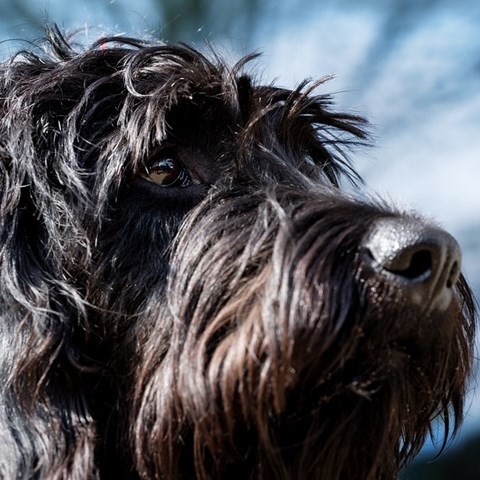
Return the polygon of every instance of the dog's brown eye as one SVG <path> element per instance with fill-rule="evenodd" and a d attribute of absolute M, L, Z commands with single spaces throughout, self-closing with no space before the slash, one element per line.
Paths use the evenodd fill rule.
<path fill-rule="evenodd" d="M 153 161 L 149 161 L 146 166 L 146 172 L 143 176 L 148 180 L 153 182 L 163 187 L 184 187 L 192 184 L 191 179 L 184 165 L 174 152 L 170 152 L 162 152 L 154 157 Z"/>

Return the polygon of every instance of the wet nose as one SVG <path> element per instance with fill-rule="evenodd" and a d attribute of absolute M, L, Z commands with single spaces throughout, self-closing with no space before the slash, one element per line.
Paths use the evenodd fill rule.
<path fill-rule="evenodd" d="M 442 229 L 426 225 L 419 221 L 394 218 L 386 218 L 378 221 L 374 224 L 364 239 L 363 245 L 366 261 L 383 279 L 388 281 L 396 287 L 401 288 L 412 303 L 424 307 L 429 310 L 445 311 L 451 303 L 453 295 L 453 288 L 460 276 L 461 254 L 457 241 L 448 233 Z"/>

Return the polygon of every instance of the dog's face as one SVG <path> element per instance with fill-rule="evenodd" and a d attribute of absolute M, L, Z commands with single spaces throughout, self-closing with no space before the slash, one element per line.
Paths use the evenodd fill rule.
<path fill-rule="evenodd" d="M 148 45 L 132 40 L 103 41 L 82 54 L 75 54 L 58 34 L 53 35 L 51 56 L 24 54 L 2 65 L 0 112 L 1 244 L 1 424 L 0 471 L 5 478 L 194 478 L 265 478 L 391 479 L 400 466 L 416 455 L 437 416 L 446 421 L 446 434 L 461 421 L 464 391 L 471 365 L 475 311 L 471 294 L 459 271 L 459 247 L 449 235 L 415 215 L 399 212 L 378 201 L 361 201 L 340 191 L 340 177 L 357 178 L 343 153 L 348 146 L 365 140 L 363 119 L 331 112 L 329 96 L 316 96 L 305 85 L 295 91 L 260 85 L 243 72 L 245 60 L 232 69 L 185 46 Z"/>

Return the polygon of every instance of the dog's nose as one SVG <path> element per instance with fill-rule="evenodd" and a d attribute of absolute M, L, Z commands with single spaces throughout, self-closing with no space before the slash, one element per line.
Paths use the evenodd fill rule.
<path fill-rule="evenodd" d="M 443 311 L 447 309 L 452 299 L 454 286 L 458 280 L 460 275 L 461 255 L 458 243 L 451 235 L 442 229 L 424 225 L 420 221 L 391 218 L 386 218 L 376 222 L 366 236 L 363 243 L 366 260 L 373 267 L 376 272 L 395 286 L 402 289 L 412 303 L 424 307 L 430 311 L 434 310 Z"/>

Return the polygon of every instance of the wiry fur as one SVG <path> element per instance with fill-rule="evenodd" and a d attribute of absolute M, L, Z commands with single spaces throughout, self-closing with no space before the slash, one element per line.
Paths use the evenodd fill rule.
<path fill-rule="evenodd" d="M 361 240 L 377 218 L 406 216 L 385 205 L 354 200 L 337 188 L 340 176 L 356 177 L 343 154 L 348 145 L 366 139 L 362 118 L 332 112 L 330 96 L 315 96 L 305 84 L 295 91 L 258 84 L 242 71 L 248 57 L 232 68 L 185 45 L 148 44 L 132 39 L 105 39 L 79 54 L 54 29 L 44 53 L 22 52 L 0 66 L 0 475 L 4 479 L 181 478 L 295 479 L 389 479 L 418 452 L 436 417 L 445 420 L 447 436 L 461 421 L 464 392 L 471 366 L 474 319 L 473 299 L 463 278 L 456 287 L 456 297 L 447 312 L 427 314 L 364 268 L 358 251 Z M 174 145 L 198 181 L 187 188 L 162 188 L 142 178 L 145 163 L 159 145 Z"/>

